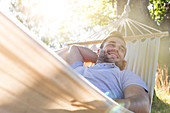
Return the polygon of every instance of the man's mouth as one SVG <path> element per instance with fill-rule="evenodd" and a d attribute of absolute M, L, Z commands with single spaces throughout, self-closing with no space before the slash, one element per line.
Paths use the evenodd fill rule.
<path fill-rule="evenodd" d="M 110 51 L 106 53 L 108 53 L 108 55 L 113 55 L 118 58 L 118 57 L 117 53 L 113 52 L 114 51 Z"/>

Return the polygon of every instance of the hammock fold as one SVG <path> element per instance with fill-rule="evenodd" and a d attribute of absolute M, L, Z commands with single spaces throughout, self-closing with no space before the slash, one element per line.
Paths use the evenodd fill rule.
<path fill-rule="evenodd" d="M 161 37 L 157 37 L 153 39 L 149 38 L 144 39 L 146 40 L 141 40 L 141 39 L 136 41 L 135 43 L 131 42 L 132 41 L 127 42 L 127 56 L 126 54 L 125 59 L 127 62 L 127 70 L 129 70 L 135 73 L 141 77 L 144 82 L 145 80 L 145 82 L 147 86 L 149 91 L 150 101 L 152 104 L 152 101 L 154 90 L 155 81 L 157 65 L 159 52 L 160 40 Z"/>

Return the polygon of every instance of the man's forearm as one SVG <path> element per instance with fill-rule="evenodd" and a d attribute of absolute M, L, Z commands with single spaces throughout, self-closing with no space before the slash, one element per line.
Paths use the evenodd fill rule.
<path fill-rule="evenodd" d="M 88 48 L 79 46 L 77 46 L 79 50 L 81 55 L 82 55 L 84 62 L 91 62 L 96 63 L 98 57 L 97 54 Z"/>
<path fill-rule="evenodd" d="M 148 98 L 143 95 L 137 95 L 135 96 L 124 99 L 114 99 L 116 102 L 120 104 L 124 107 L 136 113 L 149 113 L 150 107 L 149 98 L 147 99 Z"/>
<path fill-rule="evenodd" d="M 78 61 L 87 62 L 91 62 L 96 63 L 96 61 L 98 57 L 96 53 L 89 49 L 85 47 L 77 46 L 71 46 L 73 47 L 68 48 L 70 49 L 66 48 L 55 52 L 60 56 L 66 61 L 67 61 L 67 63 L 71 64 Z"/>

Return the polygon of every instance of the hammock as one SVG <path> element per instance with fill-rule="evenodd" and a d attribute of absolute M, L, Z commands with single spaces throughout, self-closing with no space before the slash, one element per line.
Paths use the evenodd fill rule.
<path fill-rule="evenodd" d="M 127 42 L 127 53 L 125 59 L 127 63 L 126 69 L 131 71 L 140 76 L 147 86 L 148 87 L 151 105 L 152 105 L 152 101 L 154 90 L 155 81 L 156 73 L 158 58 L 160 42 L 160 38 L 165 37 L 163 36 L 168 36 L 168 32 L 163 32 L 161 31 L 139 22 L 128 18 L 128 14 L 130 10 L 129 4 L 130 0 L 128 0 L 127 4 L 123 13 L 119 19 L 109 24 L 105 27 L 103 27 L 100 31 L 96 32 L 87 38 L 86 39 L 84 38 L 85 41 L 81 41 L 67 44 L 68 46 L 73 45 L 85 45 L 87 48 L 90 44 L 94 46 L 88 47 L 95 51 L 98 49 L 95 45 L 100 44 L 112 31 L 116 31 L 123 32 L 125 41 Z M 85 63 L 86 66 L 93 65 L 91 64 Z"/>
<path fill-rule="evenodd" d="M 94 86 L 86 80 L 80 75 L 72 71 L 70 67 L 66 63 L 63 59 L 58 56 L 53 52 L 46 48 L 42 43 L 35 40 L 28 30 L 22 27 L 21 23 L 16 22 L 16 20 L 12 21 L 0 10 L 0 58 L 1 62 L 0 69 L 0 113 L 26 113 L 24 112 L 32 113 L 45 113 L 49 112 L 64 113 L 69 113 L 74 111 L 81 113 L 89 112 L 93 113 L 97 113 L 100 111 L 92 109 L 88 109 L 84 107 L 79 107 L 71 105 L 71 101 L 76 100 L 81 102 L 85 102 L 89 103 L 95 101 L 99 101 L 106 106 L 107 110 L 111 112 L 130 113 L 130 111 L 120 106 L 116 102 L 109 98 Z"/>

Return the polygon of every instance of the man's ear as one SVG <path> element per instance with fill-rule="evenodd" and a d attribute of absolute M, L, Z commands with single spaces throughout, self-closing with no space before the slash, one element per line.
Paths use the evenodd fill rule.
<path fill-rule="evenodd" d="M 100 49 L 97 50 L 97 55 L 99 55 Z"/>

